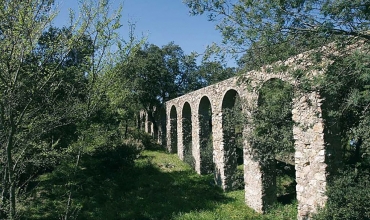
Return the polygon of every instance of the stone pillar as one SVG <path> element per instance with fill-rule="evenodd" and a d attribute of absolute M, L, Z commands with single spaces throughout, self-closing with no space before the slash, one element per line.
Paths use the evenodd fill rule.
<path fill-rule="evenodd" d="M 160 131 L 159 144 L 162 146 L 167 146 L 167 138 L 166 140 L 167 134 L 167 124 L 168 116 L 170 116 L 166 114 L 166 108 L 164 107 L 161 108 L 160 121 Z"/>
<path fill-rule="evenodd" d="M 166 148 L 168 152 L 172 153 L 171 145 L 172 141 L 170 140 L 172 140 L 171 133 L 171 126 L 172 126 L 171 122 L 171 118 L 170 114 L 171 110 L 167 105 L 166 108 L 166 137 L 167 139 L 166 144 Z"/>
<path fill-rule="evenodd" d="M 154 123 L 152 121 L 148 122 L 151 124 L 149 124 L 150 128 L 150 132 L 149 132 L 153 138 L 154 137 L 155 137 L 154 127 Z"/>
<path fill-rule="evenodd" d="M 293 119 L 295 123 L 293 128 L 293 132 L 295 141 L 295 159 L 296 181 L 297 183 L 296 188 L 298 204 L 298 219 L 309 219 L 312 213 L 316 212 L 318 207 L 323 207 L 326 202 L 327 198 L 325 194 L 327 181 L 327 178 L 325 158 L 326 153 L 324 139 L 324 126 L 322 117 L 321 106 L 322 100 L 318 92 L 313 92 L 301 95 L 293 100 Z"/>
<path fill-rule="evenodd" d="M 199 112 L 196 108 L 192 107 L 193 111 L 192 112 L 192 154 L 194 159 L 195 171 L 199 174 L 201 174 L 200 161 L 201 160 L 200 155 L 200 135 L 199 116 Z"/>
<path fill-rule="evenodd" d="M 263 213 L 264 209 L 263 194 L 263 176 L 259 162 L 254 159 L 251 152 L 250 146 L 247 140 L 245 140 L 244 143 L 245 144 L 244 149 L 244 170 L 245 192 L 245 201 L 247 205 L 259 213 Z"/>
<path fill-rule="evenodd" d="M 251 146 L 251 145 L 247 137 L 253 131 L 253 127 L 251 126 L 253 117 L 252 114 L 257 107 L 258 94 L 256 92 L 252 92 L 244 91 L 243 100 L 244 105 L 243 110 L 244 115 L 246 116 L 248 120 L 247 124 L 245 124 L 243 133 L 244 139 L 244 145 L 243 149 L 244 157 L 244 172 L 245 194 L 245 201 L 248 206 L 252 208 L 256 211 L 260 213 L 264 213 L 269 206 L 276 202 L 276 175 L 275 177 L 276 169 L 273 162 L 262 164 L 260 161 L 260 157 L 263 157 L 263 155 L 256 155 L 252 148 L 259 146 Z"/>
<path fill-rule="evenodd" d="M 149 133 L 149 127 L 148 114 L 145 112 L 144 111 L 143 117 L 145 118 L 144 123 L 145 132 L 148 133 Z"/>
<path fill-rule="evenodd" d="M 213 135 L 213 145 L 214 149 L 213 153 L 213 157 L 215 165 L 215 176 L 215 180 L 216 184 L 220 186 L 225 190 L 227 187 L 226 188 L 225 173 L 225 164 L 224 160 L 225 160 L 224 154 L 223 139 L 222 116 L 222 112 L 221 109 L 215 109 L 214 111 L 214 115 L 212 115 Z"/>
<path fill-rule="evenodd" d="M 177 145 L 178 151 L 178 155 L 181 160 L 184 160 L 184 154 L 183 137 L 183 128 L 182 124 L 183 124 L 182 108 L 179 108 L 177 116 L 177 133 L 178 143 L 177 141 L 178 147 Z"/>

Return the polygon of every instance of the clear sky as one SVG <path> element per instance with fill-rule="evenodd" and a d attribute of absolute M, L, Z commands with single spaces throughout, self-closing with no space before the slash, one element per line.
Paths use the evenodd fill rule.
<path fill-rule="evenodd" d="M 199 16 L 190 16 L 188 7 L 180 0 L 124 0 L 121 22 L 124 26 L 122 30 L 122 35 L 127 37 L 127 28 L 128 20 L 136 24 L 136 35 L 141 36 L 142 34 L 148 37 L 148 42 L 160 46 L 167 44 L 172 41 L 173 41 L 183 49 L 186 54 L 193 52 L 203 53 L 207 45 L 209 45 L 213 42 L 219 43 L 222 39 L 221 34 L 215 30 L 215 23 L 209 21 L 205 15 Z M 78 0 L 57 0 L 60 4 L 60 13 L 54 23 L 55 25 L 60 26 L 68 21 L 68 7 L 77 10 L 78 8 Z M 111 0 L 114 6 L 118 7 L 120 0 Z"/>

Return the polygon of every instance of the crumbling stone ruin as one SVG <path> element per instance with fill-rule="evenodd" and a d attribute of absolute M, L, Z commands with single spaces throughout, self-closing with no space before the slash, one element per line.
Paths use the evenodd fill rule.
<path fill-rule="evenodd" d="M 336 128 L 325 124 L 323 113 L 325 101 L 321 93 L 313 88 L 309 90 L 300 89 L 301 80 L 293 77 L 292 71 L 300 71 L 308 78 L 324 74 L 326 66 L 332 62 L 329 57 L 335 50 L 333 44 L 318 49 L 322 56 L 320 62 L 312 62 L 310 57 L 312 50 L 293 57 L 283 62 L 278 62 L 272 65 L 265 66 L 258 71 L 251 71 L 244 74 L 192 92 L 166 102 L 165 107 L 165 123 L 160 129 L 158 139 L 169 152 L 176 153 L 182 160 L 186 159 L 186 152 L 191 152 L 194 168 L 199 174 L 206 173 L 205 165 L 207 167 L 202 150 L 205 144 L 203 140 L 211 137 L 211 145 L 213 149 L 212 160 L 214 167 L 215 182 L 225 190 L 231 189 L 233 183 L 230 178 L 231 172 L 236 166 L 229 146 L 231 141 L 227 139 L 223 126 L 223 114 L 225 109 L 235 104 L 235 100 L 240 99 L 242 106 L 242 113 L 247 120 L 252 120 L 252 115 L 256 108 L 260 87 L 269 80 L 276 79 L 286 82 L 292 85 L 294 89 L 294 97 L 292 101 L 292 119 L 294 123 L 293 130 L 295 151 L 294 156 L 294 162 L 296 178 L 296 191 L 298 203 L 298 219 L 307 219 L 321 207 L 325 205 L 327 198 L 325 194 L 328 178 L 336 158 L 335 148 L 336 138 Z M 268 183 L 271 173 L 253 154 L 248 138 L 244 138 L 243 146 L 244 178 L 246 204 L 258 212 L 263 213 L 269 205 L 276 201 L 276 190 L 276 186 Z M 246 123 L 242 131 L 245 137 L 254 129 L 250 124 Z M 146 121 L 145 126 L 146 132 L 153 132 L 152 124 Z"/>

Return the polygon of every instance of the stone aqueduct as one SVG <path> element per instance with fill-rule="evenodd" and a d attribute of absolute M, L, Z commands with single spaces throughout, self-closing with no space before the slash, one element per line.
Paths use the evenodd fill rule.
<path fill-rule="evenodd" d="M 298 202 L 298 219 L 308 219 L 311 214 L 316 212 L 318 207 L 325 205 L 327 198 L 325 194 L 328 176 L 331 168 L 331 161 L 335 161 L 332 150 L 334 141 L 328 139 L 333 139 L 334 128 L 324 124 L 323 109 L 324 100 L 319 92 L 314 90 L 306 92 L 299 89 L 300 81 L 287 72 L 291 70 L 299 70 L 309 77 L 325 73 L 325 67 L 331 62 L 328 58 L 333 48 L 328 46 L 320 48 L 323 58 L 319 68 L 310 68 L 318 64 L 310 62 L 310 52 L 306 52 L 293 57 L 285 61 L 274 64 L 275 68 L 279 66 L 285 71 L 270 71 L 273 66 L 266 66 L 257 71 L 252 71 L 247 73 L 192 92 L 166 102 L 164 122 L 156 135 L 169 152 L 177 153 L 180 159 L 184 159 L 184 142 L 191 141 L 192 145 L 192 152 L 196 172 L 202 174 L 201 137 L 205 123 L 199 118 L 204 117 L 210 119 L 213 147 L 213 160 L 215 167 L 215 180 L 225 190 L 231 187 L 227 147 L 228 143 L 224 139 L 222 119 L 223 115 L 223 108 L 233 102 L 238 95 L 242 101 L 242 112 L 247 119 L 251 119 L 253 112 L 257 107 L 258 93 L 260 87 L 266 82 L 272 79 L 279 79 L 291 84 L 294 89 L 294 97 L 292 101 L 292 118 L 294 122 L 293 130 L 295 151 L 294 156 L 296 180 L 296 194 Z M 271 196 L 271 186 L 269 182 L 269 174 L 265 173 L 261 163 L 252 156 L 250 143 L 245 138 L 243 149 L 245 196 L 246 204 L 258 212 L 263 212 L 276 198 L 276 194 Z M 191 120 L 191 139 L 185 139 L 183 121 Z M 145 130 L 154 135 L 153 124 L 147 121 L 145 125 Z M 243 134 L 250 132 L 253 128 L 247 122 L 244 126 Z"/>

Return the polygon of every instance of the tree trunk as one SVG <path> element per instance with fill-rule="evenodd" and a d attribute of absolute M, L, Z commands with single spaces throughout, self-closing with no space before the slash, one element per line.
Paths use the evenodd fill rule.
<path fill-rule="evenodd" d="M 128 132 L 128 120 L 126 117 L 125 122 L 125 130 L 124 137 L 127 138 Z"/>
<path fill-rule="evenodd" d="M 11 129 L 9 134 L 6 148 L 6 152 L 8 172 L 9 195 L 10 205 L 10 213 L 9 218 L 13 220 L 14 219 L 15 219 L 16 210 L 15 185 L 14 175 L 13 164 L 12 152 L 13 146 L 13 140 L 15 132 L 15 127 L 12 115 L 10 118 L 11 125 Z"/>
<path fill-rule="evenodd" d="M 64 217 L 64 220 L 68 220 L 69 216 L 70 209 L 72 204 L 73 185 L 72 183 L 68 183 L 70 184 L 69 187 L 68 198 L 67 202 L 66 209 Z M 74 174 L 73 176 L 75 176 L 76 173 L 80 162 L 82 151 L 81 146 L 78 152 L 75 165 Z M 72 181 L 71 179 L 70 181 Z"/>
<path fill-rule="evenodd" d="M 6 212 L 3 211 L 7 208 L 4 206 L 6 201 L 9 200 L 8 185 L 8 167 L 4 164 L 3 176 L 2 181 L 2 189 L 1 196 L 0 213 L 0 217 L 1 219 L 5 219 L 6 217 Z"/>

